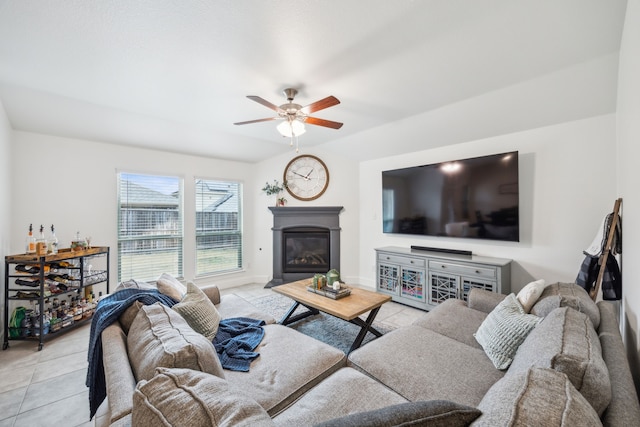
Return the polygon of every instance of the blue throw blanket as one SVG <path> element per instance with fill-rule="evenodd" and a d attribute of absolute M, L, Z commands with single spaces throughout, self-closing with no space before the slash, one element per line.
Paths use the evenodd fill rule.
<path fill-rule="evenodd" d="M 212 342 L 218 354 L 222 367 L 226 369 L 245 372 L 249 371 L 250 363 L 260 355 L 253 351 L 260 343 L 264 335 L 264 330 L 261 326 L 265 324 L 264 320 L 259 320 L 241 317 L 220 320 L 218 331 Z"/>
<path fill-rule="evenodd" d="M 146 305 L 150 305 L 159 302 L 171 307 L 177 302 L 156 290 L 147 290 L 127 288 L 107 296 L 100 301 L 97 307 L 92 320 L 88 353 L 88 366 L 86 384 L 89 389 L 90 419 L 92 419 L 100 405 L 106 397 L 106 386 L 102 352 L 101 334 L 105 328 L 118 319 L 121 314 L 133 303 L 137 300 Z"/>

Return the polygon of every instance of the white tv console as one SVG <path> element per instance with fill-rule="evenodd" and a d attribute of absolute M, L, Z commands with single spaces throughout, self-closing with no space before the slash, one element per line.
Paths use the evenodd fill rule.
<path fill-rule="evenodd" d="M 392 300 L 425 310 L 430 310 L 448 298 L 458 298 L 466 301 L 470 288 L 479 288 L 498 293 L 508 294 L 510 290 L 510 268 L 511 260 L 498 258 L 471 255 L 471 256 L 411 249 L 399 247 L 376 248 L 376 288 L 378 292 L 392 295 Z"/>

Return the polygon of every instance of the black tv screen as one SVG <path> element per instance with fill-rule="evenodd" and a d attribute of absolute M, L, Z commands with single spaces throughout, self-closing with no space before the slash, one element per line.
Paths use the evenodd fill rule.
<path fill-rule="evenodd" d="M 404 234 L 454 237 L 508 241 L 519 241 L 519 204 L 518 151 L 510 152 L 433 164 L 386 171 L 382 171 L 383 232 Z"/>

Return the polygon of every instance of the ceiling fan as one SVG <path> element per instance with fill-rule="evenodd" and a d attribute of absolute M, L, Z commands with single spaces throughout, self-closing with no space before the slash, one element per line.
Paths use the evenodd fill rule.
<path fill-rule="evenodd" d="M 304 107 L 293 102 L 298 91 L 293 88 L 286 88 L 283 92 L 287 99 L 287 103 L 278 106 L 258 96 L 251 95 L 246 97 L 265 106 L 275 111 L 278 115 L 273 117 L 240 122 L 233 123 L 236 125 L 242 125 L 274 120 L 286 120 L 277 127 L 279 131 L 283 136 L 296 137 L 305 132 L 303 123 L 326 127 L 334 129 L 340 129 L 343 123 L 312 117 L 309 115 L 316 112 L 341 103 L 336 97 L 330 96 L 310 104 Z"/>

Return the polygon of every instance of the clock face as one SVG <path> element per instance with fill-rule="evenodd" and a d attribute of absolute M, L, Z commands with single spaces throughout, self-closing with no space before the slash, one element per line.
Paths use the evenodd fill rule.
<path fill-rule="evenodd" d="M 317 157 L 310 155 L 301 155 L 291 160 L 284 170 L 284 180 L 287 184 L 287 191 L 294 197 L 299 200 L 308 201 L 316 199 L 322 195 L 328 187 L 329 179 L 329 172 L 324 162 Z"/>

